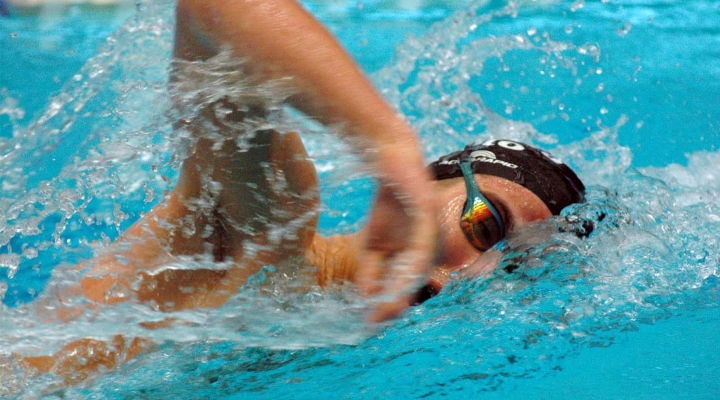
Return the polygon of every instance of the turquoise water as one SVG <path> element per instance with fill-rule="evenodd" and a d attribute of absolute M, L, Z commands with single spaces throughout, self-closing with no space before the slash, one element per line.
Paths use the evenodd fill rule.
<path fill-rule="evenodd" d="M 53 378 L 6 374 L 1 382 L 20 390 L 16 397 L 117 398 L 390 398 L 643 399 L 714 399 L 720 395 L 717 382 L 720 309 L 718 260 L 720 128 L 715 98 L 720 91 L 718 5 L 703 1 L 439 2 L 418 11 L 397 1 L 306 3 L 348 47 L 386 96 L 419 128 L 428 156 L 437 156 L 472 140 L 501 136 L 530 141 L 556 153 L 576 168 L 589 187 L 587 203 L 564 212 L 570 224 L 594 220 L 595 231 L 585 240 L 552 228 L 563 220 L 537 225 L 503 242 L 504 264 L 521 265 L 515 273 L 458 281 L 440 295 L 384 327 L 367 327 L 360 321 L 365 304 L 350 291 L 308 292 L 295 288 L 293 271 L 269 268 L 224 308 L 176 316 L 193 323 L 157 332 L 142 331 L 134 322 L 158 319 L 152 310 L 130 306 L 89 316 L 72 325 L 34 319 L 36 299 L 56 301 L 65 281 L 77 278 L 66 266 L 90 257 L 152 205 L 171 184 L 178 164 L 177 135 L 171 131 L 166 86 L 172 23 L 171 3 L 142 2 L 139 13 L 101 18 L 82 10 L 42 23 L 30 15 L 0 20 L 0 120 L 2 155 L 0 287 L 5 307 L 0 309 L 0 355 L 23 349 L 51 350 L 73 337 L 103 337 L 129 331 L 167 341 L 157 350 L 81 386 L 53 392 Z M 304 137 L 324 179 L 322 229 L 329 232 L 355 229 L 367 209 L 372 187 L 354 159 L 336 156 L 343 146 L 310 125 Z M 304 124 L 290 116 L 284 124 Z"/>

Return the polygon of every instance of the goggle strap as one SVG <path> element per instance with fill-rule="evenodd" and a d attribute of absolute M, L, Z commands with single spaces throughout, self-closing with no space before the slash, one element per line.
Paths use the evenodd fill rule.
<path fill-rule="evenodd" d="M 465 182 L 468 200 L 463 211 L 463 215 L 473 212 L 476 203 L 480 202 L 486 206 L 493 216 L 498 225 L 500 232 L 504 232 L 505 230 L 502 219 L 498 211 L 486 197 L 481 193 L 477 184 L 474 179 L 470 160 L 464 160 L 459 163 L 463 176 Z"/>

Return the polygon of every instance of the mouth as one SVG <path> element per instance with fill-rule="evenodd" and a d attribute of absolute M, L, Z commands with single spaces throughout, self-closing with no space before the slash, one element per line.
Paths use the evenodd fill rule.
<path fill-rule="evenodd" d="M 427 283 L 418 290 L 412 300 L 411 305 L 413 306 L 421 304 L 426 301 L 435 296 L 442 290 L 449 278 L 449 271 L 442 269 L 437 269 L 435 273 L 428 279 Z"/>
<path fill-rule="evenodd" d="M 419 305 L 440 293 L 450 278 L 451 273 L 455 271 L 459 272 L 458 276 L 461 278 L 471 278 L 479 276 L 487 276 L 499 265 L 504 253 L 494 250 L 489 250 L 476 259 L 473 263 L 466 266 L 458 270 L 452 270 L 444 268 L 437 268 L 429 278 L 426 284 L 417 291 L 411 301 L 412 306 Z"/>

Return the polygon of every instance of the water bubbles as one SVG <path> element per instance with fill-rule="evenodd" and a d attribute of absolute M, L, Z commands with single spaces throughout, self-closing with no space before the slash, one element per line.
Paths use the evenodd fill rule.
<path fill-rule="evenodd" d="M 624 22 L 622 27 L 617 29 L 616 30 L 615 32 L 618 36 L 623 37 L 629 33 L 633 25 L 629 22 Z"/>
<path fill-rule="evenodd" d="M 529 27 L 531 28 L 528 28 L 526 32 L 527 32 L 528 36 L 535 36 L 533 35 L 537 34 L 537 28 L 533 27 Z"/>
<path fill-rule="evenodd" d="M 0 255 L 0 267 L 6 268 L 6 275 L 8 279 L 13 279 L 18 270 L 21 259 L 17 254 L 9 253 Z"/>
<path fill-rule="evenodd" d="M 39 254 L 37 248 L 33 247 L 28 247 L 23 251 L 22 256 L 26 259 L 32 259 L 38 257 Z"/>
<path fill-rule="evenodd" d="M 638 73 L 642 70 L 642 65 L 639 65 L 635 67 L 633 71 L 632 80 L 635 82 L 637 82 L 638 78 L 637 77 Z"/>

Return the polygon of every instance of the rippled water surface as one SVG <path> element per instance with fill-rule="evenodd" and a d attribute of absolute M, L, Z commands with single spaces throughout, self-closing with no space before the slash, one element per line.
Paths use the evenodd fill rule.
<path fill-rule="evenodd" d="M 156 339 L 160 348 L 79 386 L 59 389 L 53 376 L 36 377 L 0 361 L 0 396 L 23 398 L 375 398 L 548 398 L 714 399 L 720 395 L 717 383 L 720 309 L 718 242 L 720 238 L 719 116 L 715 101 L 720 90 L 720 8 L 708 1 L 545 1 L 428 2 L 420 11 L 404 2 L 306 2 L 309 9 L 321 18 L 357 58 L 380 89 L 419 129 L 428 157 L 435 157 L 471 141 L 503 136 L 529 142 L 553 152 L 575 168 L 588 186 L 588 202 L 568 208 L 560 218 L 533 226 L 497 245 L 505 253 L 501 266 L 518 266 L 511 274 L 500 269 L 489 277 L 454 282 L 446 291 L 386 326 L 372 327 L 361 322 L 365 303 L 349 289 L 315 290 L 293 266 L 269 266 L 223 308 L 173 314 L 185 323 L 148 332 L 136 323 L 165 318 L 149 307 L 128 305 L 99 311 L 68 324 L 37 316 L 54 307 L 83 300 L 64 295 L 63 287 L 79 278 L 72 266 L 100 251 L 172 188 L 186 136 L 170 127 L 174 118 L 166 85 L 173 23 L 172 2 L 145 2 L 101 20 L 81 10 L 59 17 L 70 25 L 18 14 L 0 20 L 0 93 L 0 247 L 0 360 L 14 352 L 47 354 L 73 338 L 128 333 Z M 323 232 L 356 230 L 369 204 L 373 188 L 364 168 L 326 133 L 289 111 L 276 124 L 304 128 L 304 139 L 323 179 Z M 215 67 L 230 69 L 235 61 L 218 58 Z M 590 226 L 593 231 L 581 238 L 575 233 Z"/>

